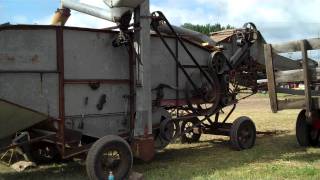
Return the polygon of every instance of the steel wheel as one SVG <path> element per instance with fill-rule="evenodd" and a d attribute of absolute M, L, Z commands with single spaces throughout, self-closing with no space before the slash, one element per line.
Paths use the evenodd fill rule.
<path fill-rule="evenodd" d="M 201 123 L 198 118 L 191 118 L 193 119 L 189 119 L 182 122 L 181 126 L 181 130 L 183 134 L 182 134 L 181 138 L 181 142 L 184 143 L 191 143 L 198 142 L 201 136 L 201 132 L 199 129 L 199 132 L 195 132 L 194 129 L 195 126 L 199 128 L 200 128 L 200 123 Z"/>
<path fill-rule="evenodd" d="M 319 136 L 320 134 L 318 129 L 313 128 L 312 124 L 310 124 L 307 122 L 306 115 L 305 116 L 306 111 L 304 110 L 302 110 L 299 114 L 297 119 L 296 126 L 296 137 L 299 144 L 301 146 L 307 147 L 308 146 L 314 146 L 318 145 L 319 141 Z"/>
<path fill-rule="evenodd" d="M 249 149 L 253 147 L 255 143 L 256 135 L 256 130 L 255 126 L 253 122 L 250 118 L 246 117 L 240 117 L 236 119 L 231 128 L 230 135 L 230 140 L 233 147 L 234 148 L 237 150 Z"/>
<path fill-rule="evenodd" d="M 132 167 L 133 160 L 133 156 L 130 147 L 126 141 L 120 137 L 111 135 L 99 139 L 94 145 L 93 145 L 88 154 L 86 164 L 88 176 L 92 180 L 108 179 L 107 178 L 110 172 L 114 173 L 115 179 L 125 179 L 128 175 L 129 172 Z"/>

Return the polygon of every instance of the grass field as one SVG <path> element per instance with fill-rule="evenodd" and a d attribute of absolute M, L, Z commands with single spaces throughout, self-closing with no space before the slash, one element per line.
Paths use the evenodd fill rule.
<path fill-rule="evenodd" d="M 255 121 L 258 131 L 264 131 L 273 132 L 272 135 L 258 135 L 255 148 L 244 151 L 235 151 L 230 148 L 228 138 L 216 136 L 202 136 L 200 143 L 194 144 L 173 144 L 167 147 L 164 151 L 157 154 L 155 160 L 148 164 L 136 161 L 134 165 L 134 170 L 143 174 L 147 180 L 159 179 L 164 180 L 173 180 L 232 179 L 316 179 L 320 179 L 320 149 L 312 148 L 302 148 L 297 145 L 294 132 L 295 126 L 295 120 L 299 111 L 293 110 L 280 112 L 272 115 L 269 105 L 268 97 L 264 95 L 258 95 L 240 103 L 237 109 L 231 118 L 233 121 L 236 117 L 245 115 L 250 117 Z M 49 180 L 72 179 L 77 180 L 86 179 L 86 174 L 84 165 L 80 162 L 75 162 L 67 164 L 57 164 L 48 166 L 44 166 L 21 173 L 17 173 L 4 166 L 0 165 L 0 180 L 5 179 L 16 179 Z"/>

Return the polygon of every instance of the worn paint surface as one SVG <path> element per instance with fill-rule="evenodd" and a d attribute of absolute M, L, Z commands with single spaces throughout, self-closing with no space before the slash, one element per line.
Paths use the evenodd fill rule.
<path fill-rule="evenodd" d="M 124 134 L 128 132 L 130 126 L 129 119 L 129 84 L 124 82 L 113 84 L 104 82 L 87 84 L 82 82 L 95 79 L 106 80 L 129 80 L 129 55 L 126 47 L 114 48 L 112 42 L 116 36 L 114 32 L 86 29 L 64 28 L 63 40 L 64 68 L 64 77 L 67 81 L 64 91 L 66 123 L 67 127 L 81 132 L 86 135 L 100 137 L 110 134 Z M 54 26 L 28 26 L 20 27 L 21 28 L 0 30 L 0 98 L 39 112 L 57 119 L 59 115 L 59 82 L 57 64 L 56 32 Z M 150 58 L 145 60 L 150 62 L 150 75 L 145 77 L 150 79 L 152 89 L 164 84 L 177 89 L 184 90 L 187 78 L 179 71 L 179 78 L 180 86 L 176 88 L 176 65 L 170 54 L 157 37 L 151 36 Z M 201 65 L 207 65 L 209 58 L 210 52 L 187 42 L 188 47 L 197 59 Z M 9 117 L 16 120 L 21 119 L 17 123 L 23 123 L 19 130 L 34 124 L 33 120 L 22 117 L 20 111 Z M 179 59 L 183 65 L 192 65 L 191 60 L 180 46 L 178 47 Z M 176 91 L 169 88 L 164 88 L 164 99 L 174 99 Z M 145 134 L 146 129 L 142 122 L 143 118 L 136 117 L 136 124 L 140 123 L 142 128 L 137 134 Z M 6 118 L 1 115 L 1 129 L 5 127 Z M 175 40 L 167 38 L 171 47 L 176 47 Z M 152 99 L 155 100 L 157 92 L 152 91 Z M 0 107 L 0 114 L 8 110 L 3 107 Z M 149 116 L 146 111 L 142 111 L 142 117 Z M 23 71 L 39 71 L 31 73 L 20 73 Z M 153 124 L 159 124 L 160 118 L 157 119 Z M 11 129 L 9 133 L 14 133 L 17 129 Z M 180 93 L 182 99 L 185 93 Z M 192 68 L 187 71 L 193 72 Z M 49 73 L 45 71 L 54 71 Z"/>
<path fill-rule="evenodd" d="M 16 132 L 22 130 L 42 121 L 47 119 L 47 117 L 38 113 L 30 111 L 6 102 L 0 100 L 0 139 L 2 139 L 8 136 L 14 135 L 15 133 Z"/>

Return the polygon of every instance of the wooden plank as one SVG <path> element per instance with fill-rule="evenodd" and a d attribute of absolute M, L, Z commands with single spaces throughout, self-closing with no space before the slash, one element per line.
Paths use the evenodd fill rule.
<path fill-rule="evenodd" d="M 277 83 L 294 82 L 303 82 L 304 80 L 303 75 L 304 77 L 304 73 L 303 69 L 296 69 L 298 70 L 281 71 L 277 71 L 275 74 L 275 78 Z M 309 67 L 310 80 L 313 81 L 319 81 L 320 79 L 320 68 L 314 68 L 310 69 Z"/>
<path fill-rule="evenodd" d="M 299 95 L 303 96 L 305 95 L 305 91 L 303 90 L 299 90 L 284 88 L 278 88 L 276 89 L 277 93 L 281 93 L 295 95 Z M 312 90 L 311 91 L 311 95 L 314 96 L 320 96 L 320 91 Z"/>
<path fill-rule="evenodd" d="M 301 51 L 301 48 L 300 41 L 292 41 L 290 42 L 278 44 L 273 44 L 272 46 L 275 53 L 279 53 L 296 52 Z M 305 46 L 306 50 L 311 50 L 320 49 L 320 38 L 314 38 L 312 39 L 304 40 L 305 42 Z"/>
<path fill-rule="evenodd" d="M 310 81 L 309 70 L 308 58 L 307 51 L 306 43 L 308 43 L 304 40 L 303 39 L 300 43 L 301 50 L 302 54 L 303 62 L 302 60 L 303 68 L 305 91 L 305 103 L 306 115 L 307 117 L 311 117 L 312 106 L 311 93 Z"/>
<path fill-rule="evenodd" d="M 274 69 L 273 58 L 272 47 L 270 44 L 266 44 L 264 47 L 264 51 L 266 63 L 266 69 L 268 81 L 268 89 L 270 101 L 271 108 L 274 113 L 276 113 L 278 110 L 278 106 L 276 90 L 276 85 L 275 80 Z"/>

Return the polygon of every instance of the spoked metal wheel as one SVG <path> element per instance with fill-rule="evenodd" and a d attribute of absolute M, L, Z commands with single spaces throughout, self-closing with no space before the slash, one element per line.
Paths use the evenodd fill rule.
<path fill-rule="evenodd" d="M 299 144 L 301 146 L 307 147 L 308 146 L 317 146 L 319 142 L 319 138 L 320 134 L 319 129 L 314 128 L 312 124 L 307 122 L 307 119 L 305 114 L 306 112 L 307 111 L 303 110 L 299 113 L 296 124 L 296 137 Z"/>
<path fill-rule="evenodd" d="M 193 119 L 189 119 L 182 122 L 181 126 L 181 130 L 183 134 L 182 134 L 181 138 L 181 142 L 184 143 L 191 143 L 198 142 L 201 136 L 200 123 L 201 123 L 199 119 L 197 118 L 191 118 Z"/>
<path fill-rule="evenodd" d="M 123 179 L 127 178 L 129 172 L 132 167 L 133 160 L 133 156 L 129 144 L 122 138 L 117 136 L 109 135 L 98 140 L 91 148 L 88 154 L 86 164 L 87 172 L 90 179 L 93 180 L 107 179 L 110 172 L 114 173 L 115 179 Z"/>
<path fill-rule="evenodd" d="M 250 118 L 246 117 L 240 117 L 236 119 L 233 124 L 230 131 L 230 140 L 233 148 L 237 150 L 249 149 L 253 147 L 255 143 L 256 137 L 256 130 L 255 126 L 253 122 Z"/>

